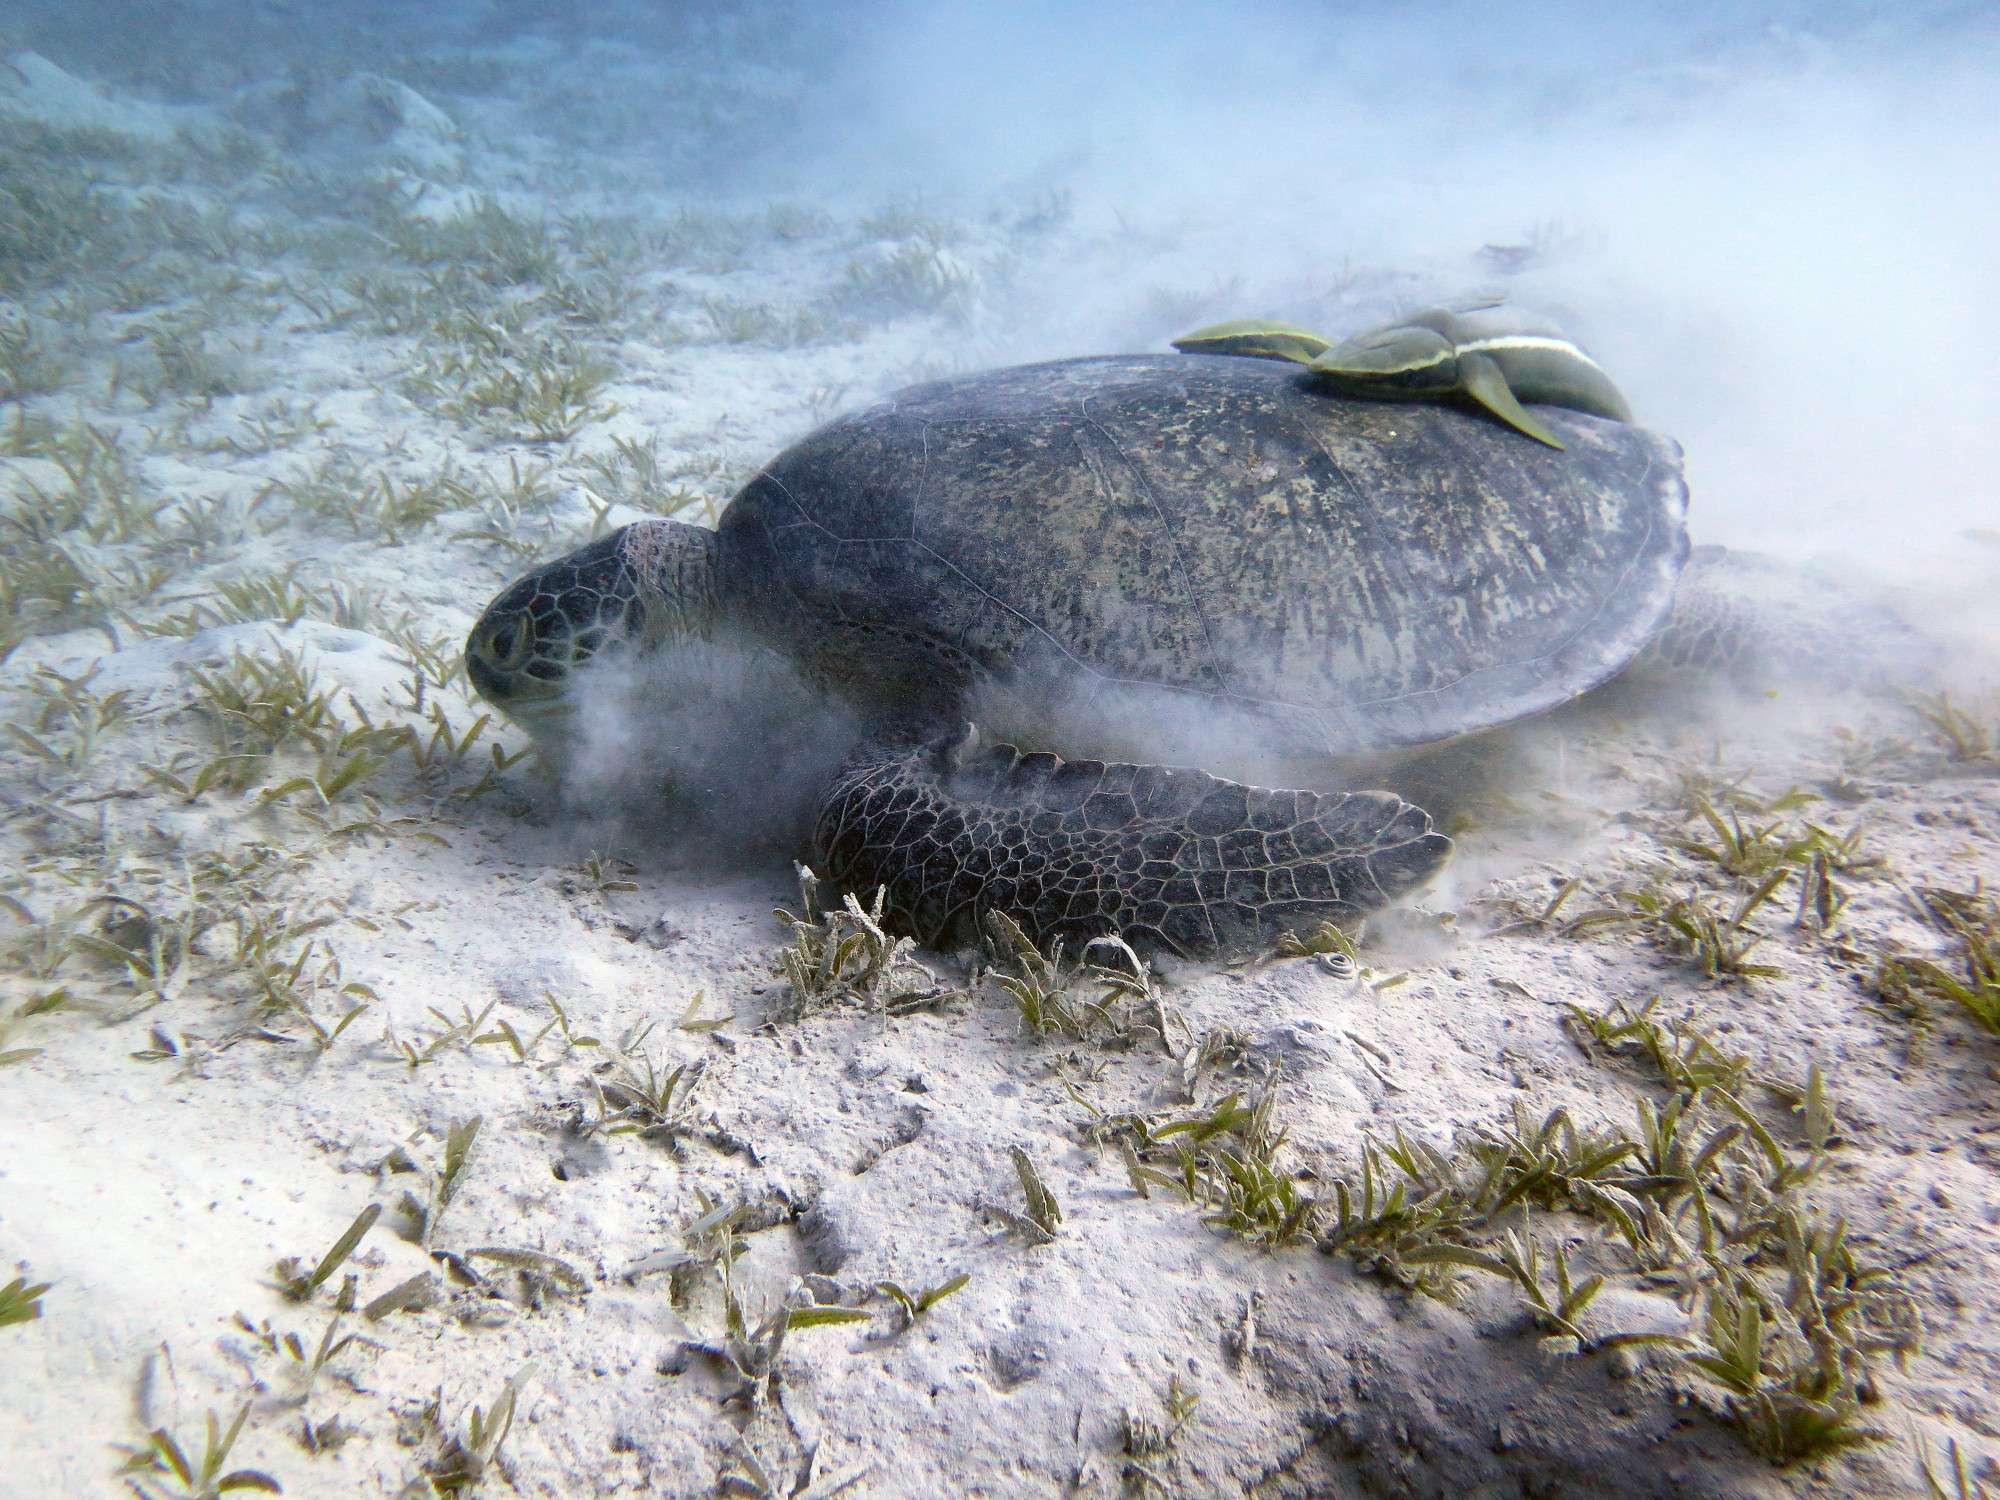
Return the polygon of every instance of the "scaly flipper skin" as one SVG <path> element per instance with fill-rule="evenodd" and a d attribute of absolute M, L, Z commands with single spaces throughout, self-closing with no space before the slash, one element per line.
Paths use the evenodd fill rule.
<path fill-rule="evenodd" d="M 821 804 L 814 836 L 818 857 L 835 887 L 867 893 L 886 885 L 892 921 L 927 944 L 945 946 L 975 938 L 987 910 L 1005 910 L 1040 944 L 1112 934 L 1193 957 L 1265 947 L 1284 931 L 1364 916 L 1431 879 L 1453 848 L 1423 811 L 1386 792 L 1321 794 L 1248 787 L 1197 770 L 1061 759 L 1000 744 L 960 765 L 953 749 L 963 733 L 928 745 L 872 746 L 846 768 Z"/>

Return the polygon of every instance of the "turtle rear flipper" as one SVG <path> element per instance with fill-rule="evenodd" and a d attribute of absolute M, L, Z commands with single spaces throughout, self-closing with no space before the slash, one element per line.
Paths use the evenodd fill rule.
<path fill-rule="evenodd" d="M 891 918 L 922 942 L 948 946 L 974 937 L 988 910 L 1006 911 L 1038 943 L 1114 934 L 1193 957 L 1265 946 L 1284 930 L 1362 917 L 1431 879 L 1453 847 L 1422 810 L 1384 791 L 1329 794 L 1250 787 L 1196 770 L 1077 760 L 1000 745 L 960 763 L 964 731 L 928 745 L 870 746 L 848 764 L 819 807 L 814 837 L 822 867 L 838 886 L 865 893 L 886 885 Z"/>
<path fill-rule="evenodd" d="M 1705 689 L 1722 686 L 1759 694 L 1785 687 L 1898 693 L 1935 686 L 1945 655 L 1938 644 L 1913 628 L 1886 603 L 1818 570 L 1754 552 L 1706 545 L 1695 549 L 1678 585 L 1672 611 L 1664 625 L 1623 674 L 1624 680 L 1676 689 Z"/>

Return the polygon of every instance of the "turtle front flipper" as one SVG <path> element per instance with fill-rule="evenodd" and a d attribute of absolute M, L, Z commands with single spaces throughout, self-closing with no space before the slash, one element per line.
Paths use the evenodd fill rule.
<path fill-rule="evenodd" d="M 1428 881 L 1453 848 L 1422 810 L 1384 791 L 1328 794 L 1249 787 L 1195 770 L 1077 760 L 1000 745 L 961 761 L 970 727 L 930 745 L 873 745 L 851 760 L 818 808 L 815 831 L 817 858 L 836 885 L 865 894 L 885 885 L 888 912 L 897 925 L 927 944 L 951 945 L 975 937 L 987 911 L 1006 911 L 1038 943 L 1116 934 L 1193 957 L 1264 947 L 1285 930 L 1364 916 Z"/>
<path fill-rule="evenodd" d="M 1524 409 L 1516 397 L 1500 367 L 1490 356 L 1482 353 L 1460 354 L 1458 363 L 1461 387 L 1473 400 L 1524 434 L 1557 449 L 1565 449 L 1566 445 Z"/>

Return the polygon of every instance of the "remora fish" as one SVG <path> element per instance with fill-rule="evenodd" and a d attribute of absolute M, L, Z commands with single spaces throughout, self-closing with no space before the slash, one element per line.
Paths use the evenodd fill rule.
<path fill-rule="evenodd" d="M 1332 346 L 1332 341 L 1298 326 L 1278 321 L 1243 319 L 1210 325 L 1174 340 L 1171 347 L 1182 353 L 1231 355 L 1286 360 L 1307 364 Z"/>
<path fill-rule="evenodd" d="M 1581 347 L 1552 330 L 1484 310 L 1470 313 L 1435 307 L 1349 339 L 1314 358 L 1308 368 L 1325 386 L 1342 395 L 1391 400 L 1443 400 L 1458 396 L 1471 399 L 1524 434 L 1560 450 L 1566 446 L 1524 409 L 1523 402 L 1558 405 L 1623 422 L 1632 420 L 1629 406 L 1612 381 Z"/>

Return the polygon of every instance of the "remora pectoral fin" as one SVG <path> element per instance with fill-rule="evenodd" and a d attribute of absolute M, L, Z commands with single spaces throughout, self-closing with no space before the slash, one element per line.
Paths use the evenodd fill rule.
<path fill-rule="evenodd" d="M 1461 388 L 1488 410 L 1526 435 L 1560 450 L 1567 446 L 1523 408 L 1509 386 L 1498 364 L 1488 354 L 1472 353 L 1459 356 L 1459 369 Z"/>

